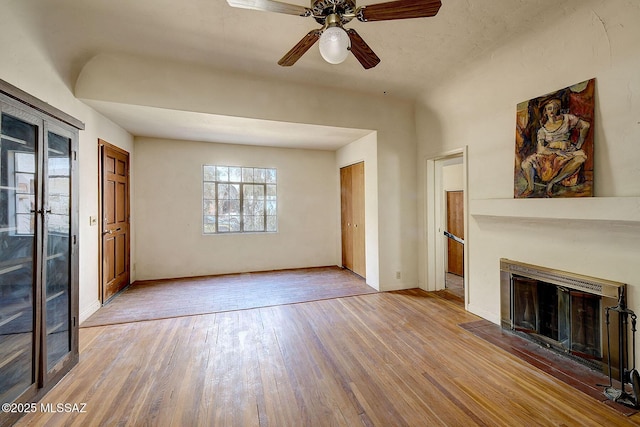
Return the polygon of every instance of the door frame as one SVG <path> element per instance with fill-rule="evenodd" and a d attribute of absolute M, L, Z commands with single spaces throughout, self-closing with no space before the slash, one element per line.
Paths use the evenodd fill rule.
<path fill-rule="evenodd" d="M 127 206 L 126 216 L 129 224 L 129 229 L 127 235 L 125 262 L 126 267 L 128 270 L 129 278 L 131 278 L 131 267 L 130 250 L 131 246 L 130 239 L 131 235 L 130 212 L 130 153 L 125 150 L 99 138 L 98 141 L 98 238 L 98 298 L 101 305 L 108 302 L 104 300 L 104 280 L 103 269 L 104 265 L 103 250 L 104 215 L 103 208 L 103 173 L 104 173 L 102 161 L 104 148 L 106 147 L 119 152 L 127 156 L 129 169 L 128 172 L 128 182 L 126 194 Z"/>
<path fill-rule="evenodd" d="M 462 159 L 463 169 L 463 181 L 464 229 L 465 237 L 463 269 L 464 268 L 465 309 L 469 304 L 469 245 L 468 220 L 469 216 L 468 201 L 468 146 L 428 158 L 426 158 L 425 212 L 426 234 L 425 242 L 426 290 L 431 291 L 441 290 L 445 288 L 446 252 L 446 238 L 443 233 L 444 203 L 444 192 L 442 176 L 442 167 Z"/>

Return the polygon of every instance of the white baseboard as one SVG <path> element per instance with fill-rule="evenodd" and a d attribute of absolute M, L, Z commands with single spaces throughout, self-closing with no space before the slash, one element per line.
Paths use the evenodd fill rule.
<path fill-rule="evenodd" d="M 79 324 L 81 324 L 94 313 L 101 307 L 100 301 L 98 300 L 97 300 L 92 303 L 84 310 L 79 314 L 80 319 L 79 320 Z"/>
<path fill-rule="evenodd" d="M 467 304 L 467 310 L 472 313 L 483 318 L 492 322 L 499 325 L 500 323 L 500 315 L 492 312 L 489 312 L 483 309 L 477 307 L 472 304 Z"/>
<path fill-rule="evenodd" d="M 391 291 L 395 291 L 412 289 L 416 288 L 416 285 L 408 285 L 404 283 L 394 283 L 392 284 L 386 284 L 380 287 L 379 291 L 385 291 L 383 292 Z"/>

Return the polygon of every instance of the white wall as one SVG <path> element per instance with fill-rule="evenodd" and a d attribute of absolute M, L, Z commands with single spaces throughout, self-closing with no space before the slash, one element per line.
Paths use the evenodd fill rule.
<path fill-rule="evenodd" d="M 377 131 L 377 156 L 378 184 L 377 204 L 379 215 L 379 280 L 382 291 L 400 286 L 415 287 L 417 280 L 416 171 L 415 156 L 416 148 L 414 107 L 412 103 L 383 95 L 376 96 L 346 91 L 337 92 L 320 87 L 300 85 L 202 68 L 193 65 L 158 61 L 153 59 L 103 53 L 94 58 L 83 68 L 76 85 L 76 95 L 83 99 L 105 101 L 261 119 L 373 130 Z M 395 279 L 397 270 L 403 272 L 402 285 Z"/>
<path fill-rule="evenodd" d="M 417 111 L 419 195 L 425 194 L 425 160 L 468 145 L 468 195 L 472 208 L 466 240 L 469 245 L 468 307 L 472 311 L 495 322 L 499 320 L 499 258 L 506 257 L 519 261 L 629 283 L 631 308 L 640 311 L 640 215 L 636 214 L 636 221 L 613 223 L 609 221 L 576 221 L 555 219 L 548 200 L 539 200 L 537 206 L 552 218 L 525 219 L 473 214 L 474 200 L 481 200 L 484 206 L 491 206 L 489 199 L 511 199 L 513 195 L 513 172 L 515 145 L 515 111 L 517 103 L 596 77 L 595 166 L 595 196 L 600 197 L 640 197 L 640 81 L 640 3 L 633 1 L 620 0 L 576 1 L 573 11 L 560 20 L 541 21 L 537 32 L 523 35 L 508 42 L 501 48 L 474 64 L 453 80 L 442 83 L 437 90 L 422 96 Z M 594 215 L 606 219 L 608 211 L 620 208 L 619 199 L 612 199 L 605 209 L 591 204 L 590 209 L 602 210 Z M 584 205 L 575 204 L 576 216 Z M 425 216 L 422 199 L 419 216 Z M 425 281 L 423 268 L 420 281 Z"/>
<path fill-rule="evenodd" d="M 79 209 L 79 262 L 80 266 L 79 277 L 80 287 L 79 292 L 80 322 L 98 308 L 98 227 L 89 225 L 89 216 L 97 216 L 98 210 L 97 182 L 98 160 L 97 139 L 103 138 L 132 152 L 133 147 L 133 139 L 131 135 L 75 98 L 73 93 L 60 77 L 57 70 L 53 68 L 48 55 L 27 25 L 21 22 L 19 13 L 14 13 L 4 5 L 0 17 L 0 55 L 3 59 L 0 63 L 0 78 L 84 122 L 87 129 L 79 133 L 79 178 L 80 182 Z"/>
<path fill-rule="evenodd" d="M 138 279 L 154 279 L 317 266 L 337 265 L 341 262 L 336 244 L 339 219 L 334 208 L 339 201 L 337 189 L 338 176 L 335 171 L 335 152 L 327 151 L 276 148 L 144 138 L 136 138 L 134 173 L 136 177 L 134 208 L 137 214 L 134 226 L 136 230 L 136 273 Z M 278 233 L 266 233 L 202 235 L 202 168 L 203 164 L 277 168 Z"/>
<path fill-rule="evenodd" d="M 462 160 L 460 157 L 458 160 L 458 164 L 449 165 L 442 167 L 442 174 L 443 190 L 444 192 L 451 191 L 462 191 L 464 187 L 463 180 L 463 167 Z"/>

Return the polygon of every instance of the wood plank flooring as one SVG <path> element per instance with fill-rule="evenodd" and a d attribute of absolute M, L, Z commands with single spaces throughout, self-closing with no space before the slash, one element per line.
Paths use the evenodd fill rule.
<path fill-rule="evenodd" d="M 116 296 L 103 307 L 82 323 L 81 328 L 131 322 L 237 310 L 334 298 L 378 292 L 373 288 L 369 287 L 361 277 L 345 269 L 334 266 L 298 269 L 173 279 L 137 281 L 124 291 Z"/>
<path fill-rule="evenodd" d="M 626 417 L 457 325 L 480 319 L 464 311 L 459 304 L 419 290 L 373 294 L 202 315 L 84 328 L 80 332 L 80 363 L 43 399 L 43 403 L 86 403 L 85 413 L 33 413 L 19 420 L 18 426 L 447 426 L 640 426 L 640 416 Z"/>

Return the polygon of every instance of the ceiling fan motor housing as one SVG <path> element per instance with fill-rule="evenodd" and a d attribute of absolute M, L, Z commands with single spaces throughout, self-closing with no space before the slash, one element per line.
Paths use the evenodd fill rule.
<path fill-rule="evenodd" d="M 325 25 L 327 16 L 335 14 L 341 17 L 341 24 L 345 24 L 351 21 L 356 15 L 356 5 L 354 0 L 311 0 L 311 9 L 315 20 L 321 25 Z"/>
<path fill-rule="evenodd" d="M 370 69 L 380 63 L 380 59 L 353 28 L 342 27 L 355 18 L 362 22 L 395 20 L 400 19 L 409 19 L 436 16 L 441 6 L 441 0 L 393 0 L 360 7 L 356 7 L 356 0 L 310 0 L 310 8 L 299 5 L 286 3 L 281 0 L 227 0 L 228 4 L 233 7 L 273 12 L 306 17 L 312 16 L 323 28 L 310 30 L 302 39 L 279 60 L 278 64 L 286 67 L 291 66 L 316 43 L 320 40 L 322 54 L 322 36 L 330 36 L 333 32 L 341 37 L 332 38 L 334 46 L 340 45 L 339 51 L 341 55 L 346 52 L 351 52 L 365 69 Z M 347 47 L 343 49 L 345 43 Z"/>

